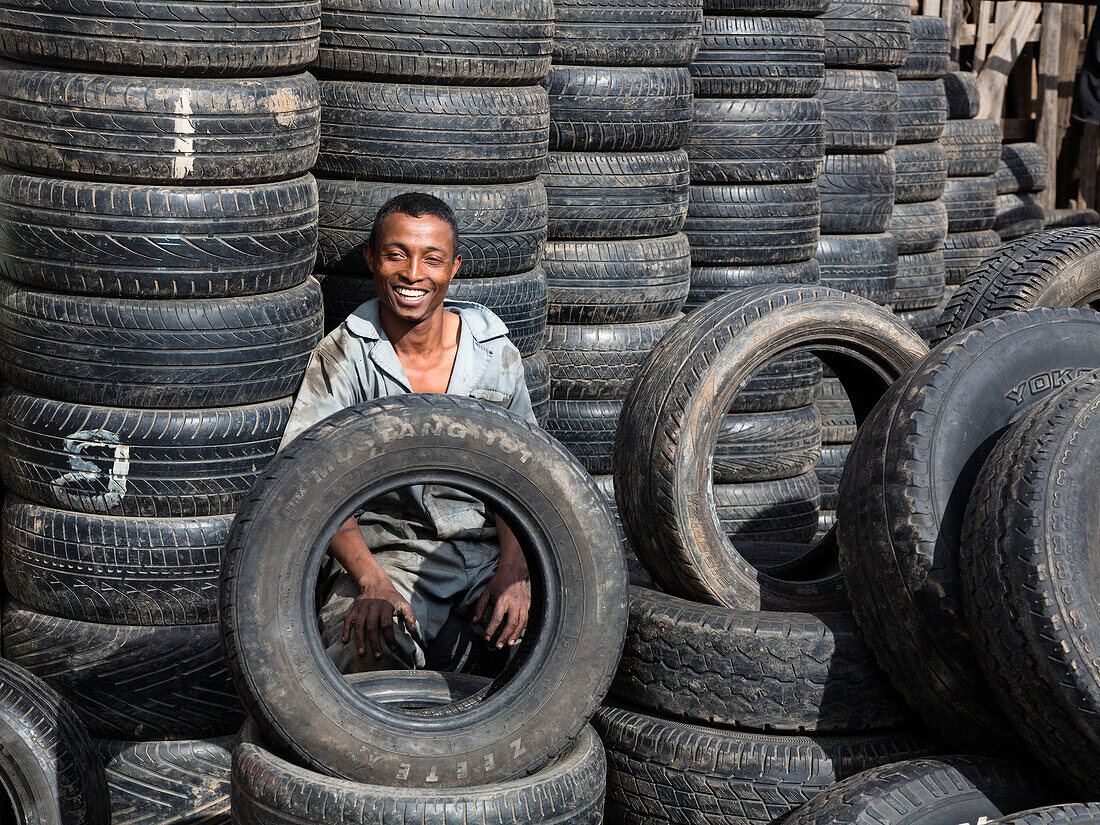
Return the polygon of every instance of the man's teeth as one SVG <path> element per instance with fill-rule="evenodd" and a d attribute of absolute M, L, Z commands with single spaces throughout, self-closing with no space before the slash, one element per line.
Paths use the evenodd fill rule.
<path fill-rule="evenodd" d="M 419 290 L 406 288 L 396 287 L 395 291 L 403 297 L 415 299 L 423 296 L 427 294 L 427 290 Z"/>

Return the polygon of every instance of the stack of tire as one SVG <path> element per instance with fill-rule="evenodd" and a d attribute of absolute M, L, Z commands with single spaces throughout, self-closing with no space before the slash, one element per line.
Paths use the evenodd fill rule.
<path fill-rule="evenodd" d="M 1046 214 L 1037 194 L 1045 189 L 1048 181 L 1048 161 L 1043 147 L 1036 143 L 1002 144 L 1000 158 L 994 178 L 997 186 L 997 196 L 994 229 L 1003 242 L 1041 231 L 1045 228 Z"/>
<path fill-rule="evenodd" d="M 539 84 L 550 69 L 553 28 L 553 0 L 478 0 L 474 2 L 415 0 L 365 4 L 326 0 L 322 8 L 321 47 L 316 71 L 321 78 L 321 145 L 317 163 L 320 215 L 317 273 L 324 287 L 327 329 L 332 330 L 363 302 L 374 296 L 373 283 L 362 253 L 378 210 L 390 197 L 412 190 L 435 195 L 453 207 L 459 225 L 462 265 L 447 294 L 451 299 L 480 303 L 500 315 L 523 358 L 536 415 L 544 421 L 548 396 L 547 363 L 543 348 L 546 324 L 547 277 L 539 265 L 546 236 L 547 193 L 539 176 L 546 164 L 549 110 L 546 92 Z"/>
<path fill-rule="evenodd" d="M 0 65 L 0 359 L 7 384 L 0 391 L 0 463 L 8 493 L 3 509 L 3 655 L 45 680 L 70 702 L 106 755 L 117 824 L 139 819 L 226 815 L 228 754 L 221 736 L 234 733 L 244 712 L 228 674 L 216 623 L 218 566 L 234 513 L 278 446 L 306 361 L 322 334 L 322 292 L 311 276 L 316 245 L 317 193 L 309 172 L 318 151 L 318 83 L 304 70 L 316 57 L 320 10 L 311 2 L 110 4 L 43 1 L 7 3 L 0 12 L 0 52 L 12 61 Z"/>
<path fill-rule="evenodd" d="M 550 95 L 550 152 L 546 182 L 549 205 L 549 233 L 544 260 L 549 286 L 550 411 L 546 426 L 598 480 L 610 501 L 612 446 L 623 399 L 644 357 L 681 316 L 690 280 L 689 244 L 682 231 L 688 202 L 688 160 L 683 148 L 691 126 L 691 79 L 687 67 L 698 50 L 702 12 L 699 0 L 556 0 L 553 66 L 545 84 Z"/>
<path fill-rule="evenodd" d="M 980 102 L 976 74 L 954 70 L 943 77 L 948 106 L 948 118 L 942 142 L 948 154 L 948 179 L 944 193 L 944 202 L 948 211 L 948 234 L 943 247 L 948 297 L 967 275 L 1000 246 L 1000 238 L 993 230 L 996 218 L 997 185 L 992 175 L 996 172 L 1000 159 L 1000 130 L 995 122 L 977 118 Z"/>

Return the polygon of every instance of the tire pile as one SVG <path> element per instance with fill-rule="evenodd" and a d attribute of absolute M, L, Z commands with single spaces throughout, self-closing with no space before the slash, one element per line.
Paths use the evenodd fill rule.
<path fill-rule="evenodd" d="M 317 192 L 310 170 L 318 153 L 318 83 L 303 69 L 315 59 L 319 9 L 311 2 L 242 2 L 218 7 L 171 0 L 154 6 L 63 2 L 8 2 L 0 15 L 0 269 L 0 359 L 6 384 L 0 393 L 0 465 L 8 492 L 3 509 L 3 656 L 40 677 L 71 703 L 107 760 L 116 823 L 204 810 L 227 810 L 227 744 L 244 714 L 228 673 L 216 623 L 217 576 L 221 553 L 238 506 L 276 449 L 307 360 L 322 333 L 321 291 L 311 274 L 316 246 Z"/>
<path fill-rule="evenodd" d="M 1045 211 L 1036 193 L 1045 190 L 1048 177 L 1048 161 L 1041 145 L 1034 143 L 1004 144 L 1001 149 L 1001 157 L 994 177 L 997 187 L 997 198 L 994 228 L 1002 242 L 1016 239 L 1025 235 L 1043 231 L 1045 224 Z"/>

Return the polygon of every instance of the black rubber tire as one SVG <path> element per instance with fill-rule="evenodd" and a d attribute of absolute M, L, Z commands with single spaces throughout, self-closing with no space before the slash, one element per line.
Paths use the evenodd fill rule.
<path fill-rule="evenodd" d="M 972 72 L 964 72 L 955 70 L 947 73 L 942 77 L 948 104 L 948 118 L 953 120 L 958 119 L 972 119 L 977 117 L 980 107 L 980 99 L 977 81 L 977 75 Z"/>
<path fill-rule="evenodd" d="M 801 408 L 760 413 L 743 413 L 726 415 L 720 427 L 713 462 L 713 474 L 716 485 L 766 481 L 796 477 L 812 471 L 821 453 L 821 419 L 813 404 Z"/>
<path fill-rule="evenodd" d="M 694 267 L 691 272 L 691 285 L 687 306 L 695 308 L 713 299 L 745 287 L 773 284 L 819 284 L 819 267 L 816 261 L 812 260 L 788 264 Z"/>
<path fill-rule="evenodd" d="M 630 617 L 624 652 L 611 691 L 612 695 L 645 711 L 708 725 L 728 725 L 744 730 L 850 733 L 901 726 L 910 714 L 865 644 L 850 613 L 759 613 L 692 603 L 651 590 L 631 588 Z"/>
<path fill-rule="evenodd" d="M 102 296 L 156 298 L 207 298 L 280 291 L 303 283 L 311 273 L 315 257 L 318 211 L 316 181 L 309 175 L 287 181 L 234 187 L 139 185 L 61 180 L 29 175 L 0 173 L 0 275 L 37 288 Z"/>
<path fill-rule="evenodd" d="M 948 175 L 954 177 L 992 176 L 997 170 L 1001 152 L 1001 133 L 1000 124 L 995 120 L 973 118 L 966 120 L 951 120 L 945 126 L 940 141 L 948 155 Z"/>
<path fill-rule="evenodd" d="M 894 201 L 894 162 L 889 154 L 835 154 L 826 157 L 823 172 L 818 182 L 821 201 L 821 234 L 870 234 L 884 232 L 888 226 Z"/>
<path fill-rule="evenodd" d="M 813 257 L 819 235 L 821 201 L 817 183 L 748 185 L 698 185 L 690 187 L 690 198 L 684 231 L 690 239 L 693 264 L 714 265 L 775 264 L 800 262 Z"/>
<path fill-rule="evenodd" d="M 990 319 L 937 346 L 924 361 L 890 389 L 858 433 L 841 483 L 837 522 L 840 558 L 855 614 L 881 664 L 914 709 L 947 740 L 977 753 L 1010 753 L 1017 744 L 1005 718 L 992 706 L 962 614 L 965 598 L 956 572 L 965 505 L 977 474 L 996 437 L 1025 408 L 1077 374 L 1100 363 L 1100 327 L 1089 310 L 1046 308 Z"/>
<path fill-rule="evenodd" d="M 292 408 L 292 398 L 243 407 L 200 410 L 146 410 L 76 405 L 36 396 L 8 387 L 0 392 L 0 439 L 4 446 L 0 459 L 5 484 L 11 493 L 48 507 L 93 514 L 142 518 L 202 518 L 233 513 L 265 466 L 275 454 Z"/>
<path fill-rule="evenodd" d="M 833 0 L 821 16 L 825 23 L 825 63 L 827 67 L 895 69 L 904 64 L 908 52 L 910 37 L 910 13 L 908 5 L 900 0 Z"/>
<path fill-rule="evenodd" d="M 690 822 L 694 825 L 729 825 L 732 811 L 743 825 L 768 825 L 779 821 L 838 780 L 872 767 L 929 752 L 927 742 L 905 732 L 844 736 L 786 736 L 683 724 L 608 705 L 600 710 L 592 722 L 606 745 L 608 768 L 607 809 L 608 822 L 668 824 Z"/>
<path fill-rule="evenodd" d="M 687 67 L 626 67 L 561 65 L 553 67 L 542 83 L 549 95 L 551 120 L 549 134 L 550 148 L 555 151 L 618 152 L 648 152 L 674 150 L 683 146 L 690 131 L 692 119 L 692 83 Z"/>
<path fill-rule="evenodd" d="M 903 80 L 924 79 L 939 79 L 948 73 L 950 61 L 950 31 L 946 21 L 938 16 L 914 15 L 910 19 L 910 40 L 906 62 L 897 71 L 899 78 Z"/>
<path fill-rule="evenodd" d="M 614 444 L 614 469 L 618 506 L 628 540 L 664 591 L 687 598 L 749 609 L 834 610 L 842 597 L 839 574 L 818 571 L 798 581 L 776 578 L 749 565 L 718 528 L 713 513 L 711 460 L 723 418 L 712 413 L 729 409 L 744 380 L 778 355 L 813 347 L 822 335 L 829 335 L 831 352 L 813 352 L 840 374 L 853 398 L 861 421 L 890 382 L 921 358 L 927 346 L 889 313 L 855 297 L 822 287 L 756 287 L 712 301 L 671 330 L 650 354 L 625 401 Z M 819 557 L 831 552 L 827 546 L 811 551 Z"/>
<path fill-rule="evenodd" d="M 945 285 L 945 267 L 942 251 L 934 251 L 898 256 L 897 279 L 889 303 L 896 312 L 912 311 L 937 307 L 943 302 Z"/>
<path fill-rule="evenodd" d="M 551 325 L 548 329 L 546 351 L 550 366 L 551 398 L 563 401 L 587 401 L 622 400 L 629 390 L 630 385 L 645 358 L 665 333 L 684 317 L 679 314 L 668 319 L 635 323 Z"/>
<path fill-rule="evenodd" d="M 208 6 L 180 0 L 167 0 L 154 4 L 134 2 L 112 3 L 65 0 L 8 0 L 0 10 L 0 54 L 13 59 L 52 66 L 63 66 L 128 75 L 239 76 L 285 74 L 306 68 L 317 59 L 321 12 L 320 3 L 304 0 L 276 4 L 258 0 Z"/>
<path fill-rule="evenodd" d="M 821 493 L 821 511 L 836 511 L 839 497 L 839 484 L 844 465 L 850 452 L 850 444 L 830 444 L 822 445 L 820 460 L 814 470 L 817 476 Z"/>
<path fill-rule="evenodd" d="M 70 402 L 151 408 L 198 408 L 252 404 L 292 395 L 297 389 L 311 352 L 322 337 L 323 320 L 320 284 L 311 278 L 303 284 L 278 293 L 227 298 L 177 299 L 105 298 L 38 291 L 0 279 L 0 353 L 5 361 L 0 368 L 6 380 L 27 391 Z"/>
<path fill-rule="evenodd" d="M 349 0 L 323 0 L 318 67 L 321 73 L 370 80 L 390 80 L 407 83 L 471 85 L 519 85 L 537 83 L 550 69 L 554 24 L 553 0 L 478 0 L 472 3 L 459 0 L 425 3 L 420 0 L 399 0 L 371 6 Z"/>
<path fill-rule="evenodd" d="M 724 184 L 745 183 L 782 183 L 815 180 L 824 168 L 826 126 L 821 102 L 813 99 L 736 99 L 695 97 L 691 135 L 686 144 L 691 166 L 691 178 L 694 183 Z"/>
<path fill-rule="evenodd" d="M 857 426 L 854 412 L 842 385 L 836 377 L 826 376 L 822 380 L 820 392 L 815 404 L 822 420 L 822 435 L 823 449 L 828 445 L 850 445 L 855 437 Z"/>
<path fill-rule="evenodd" d="M 239 726 L 245 714 L 231 682 L 216 624 L 177 626 L 128 626 L 73 621 L 35 612 L 11 600 L 3 608 L 3 656 L 42 678 L 66 698 L 93 736 L 100 738 L 139 740 L 227 735 Z"/>
<path fill-rule="evenodd" d="M 622 400 L 551 400 L 545 430 L 564 446 L 591 475 L 609 475 L 612 471 L 612 456 L 616 427 L 622 408 Z"/>
<path fill-rule="evenodd" d="M 1097 684 L 1097 665 L 1089 651 L 1090 638 L 1100 620 L 1096 606 L 1089 532 L 1095 523 L 1094 504 L 1080 486 L 1090 484 L 1100 446 L 1094 418 L 1100 406 L 1100 374 L 1094 370 L 1035 404 L 1000 438 L 978 474 L 966 512 L 959 561 L 962 590 L 976 657 L 999 705 L 1037 759 L 1084 798 L 1094 797 L 1100 789 L 1100 774 L 1092 760 L 1100 730 L 1094 719 L 1100 700 Z"/>
<path fill-rule="evenodd" d="M 1100 821 L 1100 803 L 1090 803 L 1084 804 L 1072 803 L 1040 808 L 1036 808 L 990 822 L 988 825 L 1098 825 Z"/>
<path fill-rule="evenodd" d="M 613 478 L 609 475 L 593 476 L 593 480 L 600 491 L 612 514 L 616 527 L 620 532 L 627 568 L 629 585 L 650 588 L 654 587 L 651 577 L 631 549 L 623 536 L 614 495 Z"/>
<path fill-rule="evenodd" d="M 1025 192 L 997 196 L 994 229 L 1004 242 L 1043 231 L 1045 219 L 1045 211 L 1037 196 L 1033 193 Z"/>
<path fill-rule="evenodd" d="M 0 776 L 4 777 L 0 811 L 14 816 L 13 825 L 24 823 L 39 825 L 110 825 L 111 819 L 105 776 L 87 732 L 68 704 L 54 689 L 17 664 L 0 659 Z"/>
<path fill-rule="evenodd" d="M 921 144 L 908 144 L 896 147 L 889 152 L 895 163 L 895 204 L 921 203 L 936 200 L 942 197 L 947 179 L 947 155 L 939 141 Z"/>
<path fill-rule="evenodd" d="M 1002 144 L 1000 161 L 994 176 L 996 181 L 998 194 L 1009 194 L 1017 192 L 1039 192 L 1047 187 L 1049 171 L 1047 157 L 1041 145 L 1034 143 Z"/>
<path fill-rule="evenodd" d="M 991 176 L 979 177 L 948 177 L 942 198 L 948 212 L 948 233 L 977 232 L 992 229 L 995 221 L 996 201 L 996 186 Z"/>
<path fill-rule="evenodd" d="M 1100 226 L 1100 213 L 1093 209 L 1083 208 L 1057 208 L 1047 212 L 1045 220 L 1045 228 L 1049 229 L 1054 228 L 1085 226 Z"/>
<path fill-rule="evenodd" d="M 807 353 L 800 352 L 772 360 L 748 381 L 727 410 L 731 413 L 758 413 L 797 409 L 809 405 L 815 400 L 822 376 L 821 363 Z"/>
<path fill-rule="evenodd" d="M 657 321 L 678 315 L 687 297 L 691 274 L 690 245 L 683 233 L 655 238 L 607 241 L 549 241 L 542 258 L 548 281 L 548 317 L 552 324 L 618 324 Z"/>
<path fill-rule="evenodd" d="M 945 288 L 945 296 L 941 304 L 931 308 L 909 311 L 899 311 L 894 313 L 925 341 L 931 343 L 935 337 L 937 328 L 941 315 L 943 307 L 947 300 Z"/>
<path fill-rule="evenodd" d="M 703 11 L 695 0 L 647 0 L 643 2 L 594 0 L 557 0 L 554 4 L 553 62 L 557 64 L 653 66 L 687 66 L 697 56 Z"/>
<path fill-rule="evenodd" d="M 947 119 L 947 107 L 943 84 L 941 80 L 917 80 L 901 80 L 898 85 L 899 93 L 897 142 L 901 144 L 926 143 L 939 140 L 945 131 Z"/>
<path fill-rule="evenodd" d="M 314 172 L 329 177 L 436 184 L 481 184 L 514 182 L 533 179 L 545 167 L 550 109 L 545 90 L 538 86 L 492 87 L 424 85 L 366 81 L 322 80 L 320 84 L 321 109 L 320 150 Z"/>
<path fill-rule="evenodd" d="M 1005 245 L 986 258 L 985 262 L 976 268 L 955 293 L 945 310 L 937 339 L 941 340 L 981 321 L 1006 313 L 1038 307 L 1074 306 L 1098 308 L 1100 299 L 1100 233 L 1088 228 L 1069 228 L 1049 231 Z"/>
<path fill-rule="evenodd" d="M 822 286 L 853 294 L 880 305 L 887 304 L 896 285 L 898 267 L 897 240 L 889 233 L 862 235 L 821 235 L 815 256 L 820 268 L 820 282 Z"/>
<path fill-rule="evenodd" d="M 893 72 L 883 71 L 844 69 L 827 69 L 825 73 L 823 88 L 817 96 L 823 105 L 827 129 L 826 148 L 830 153 L 884 152 L 894 146 L 898 133 L 899 102 L 897 77 Z"/>
<path fill-rule="evenodd" d="M 624 239 L 670 235 L 682 230 L 687 215 L 690 184 L 688 155 L 682 149 L 668 152 L 638 153 L 550 153 L 543 179 L 546 188 L 549 206 L 548 234 L 551 239 L 582 240 Z"/>
<path fill-rule="evenodd" d="M 430 773 L 441 787 L 460 787 L 529 775 L 574 743 L 607 690 L 619 658 L 627 621 L 627 581 L 620 536 L 598 489 L 569 453 L 542 431 L 498 407 L 470 399 L 438 394 L 394 396 L 337 413 L 301 436 L 279 454 L 238 515 L 228 546 L 219 589 L 219 616 L 233 678 L 251 713 L 269 736 L 304 765 L 353 780 L 419 786 Z M 352 702 L 345 681 L 316 643 L 314 585 L 333 527 L 393 482 L 400 486 L 443 479 L 475 495 L 511 524 L 525 546 L 535 612 L 511 663 L 475 705 L 462 715 L 418 716 L 415 726 L 370 702 Z M 319 473 L 316 468 L 345 456 L 341 472 Z M 339 512 L 316 506 L 319 501 L 335 502 Z M 451 481 L 454 467 L 462 467 L 462 477 Z M 470 766 L 470 778 L 460 770 L 463 761 Z"/>
<path fill-rule="evenodd" d="M 704 14 L 729 14 L 816 17 L 825 11 L 829 5 L 825 0 L 703 0 Z"/>
<path fill-rule="evenodd" d="M 525 376 L 525 381 L 529 394 L 534 415 L 539 426 L 545 427 L 549 412 L 549 404 L 551 391 L 549 359 L 546 352 L 540 351 L 530 356 L 522 359 Z"/>
<path fill-rule="evenodd" d="M 899 255 L 931 252 L 941 249 L 946 239 L 948 220 L 946 207 L 939 199 L 920 203 L 895 203 L 888 228 L 889 233 L 896 238 Z"/>
<path fill-rule="evenodd" d="M 241 825 L 357 825 L 364 822 L 416 821 L 422 825 L 443 825 L 457 818 L 465 825 L 537 825 L 559 823 L 574 825 L 601 825 L 602 815 L 607 763 L 600 741 L 590 726 L 583 727 L 577 742 L 563 758 L 531 775 L 507 781 L 439 791 L 431 786 L 401 788 L 341 781 L 300 767 L 275 755 L 253 721 L 245 724 L 239 745 L 233 750 L 233 820 Z M 455 674 L 387 674 L 388 678 L 426 682 L 443 678 L 455 682 Z"/>
<path fill-rule="evenodd" d="M 792 17 L 707 15 L 703 19 L 702 39 L 698 54 L 690 67 L 695 97 L 700 98 L 812 98 L 821 90 L 824 77 L 824 25 L 820 20 Z"/>
<path fill-rule="evenodd" d="M 537 265 L 546 238 L 548 211 L 546 191 L 540 180 L 509 184 L 437 186 L 416 185 L 415 190 L 441 198 L 453 209 L 459 228 L 458 252 L 462 257 L 460 277 L 490 277 L 528 271 Z M 409 189 L 404 183 L 321 179 L 318 183 L 320 209 L 317 268 L 322 272 L 340 272 L 370 277 L 363 254 L 377 211 L 387 200 Z"/>
<path fill-rule="evenodd" d="M 137 742 L 101 740 L 95 744 L 105 767 L 112 810 L 111 825 L 181 825 L 200 822 L 211 825 L 227 825 L 230 821 L 230 777 L 234 737 L 221 737 L 208 739 Z"/>
<path fill-rule="evenodd" d="M 2 63 L 0 67 L 0 163 L 17 169 L 72 179 L 87 179 L 156 184 L 201 184 L 258 182 L 301 176 L 310 170 L 317 158 L 320 101 L 317 81 L 307 73 L 271 78 L 233 79 L 185 79 L 86 74 Z"/>
<path fill-rule="evenodd" d="M 959 285 L 965 282 L 970 273 L 974 270 L 987 258 L 995 254 L 1002 244 L 998 235 L 990 230 L 975 232 L 949 232 L 945 240 L 942 250 L 945 260 L 946 283 L 950 285 Z"/>
<path fill-rule="evenodd" d="M 803 544 L 811 542 L 816 532 L 818 512 L 821 499 L 817 476 L 811 471 L 791 478 L 731 484 L 714 484 L 712 489 L 716 515 L 721 528 L 734 543 L 750 542 Z"/>
<path fill-rule="evenodd" d="M 944 823 L 987 823 L 1042 802 L 1047 796 L 1035 783 L 1032 772 L 1012 763 L 966 755 L 909 760 L 871 769 L 840 782 L 813 799 L 785 820 L 790 825 L 937 825 Z"/>

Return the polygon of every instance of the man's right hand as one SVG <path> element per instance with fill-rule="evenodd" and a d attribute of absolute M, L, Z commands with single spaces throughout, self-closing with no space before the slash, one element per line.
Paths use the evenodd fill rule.
<path fill-rule="evenodd" d="M 382 659 L 380 632 L 390 650 L 397 651 L 393 622 L 400 616 L 409 628 L 415 630 L 416 621 L 411 605 L 397 592 L 389 578 L 383 574 L 384 579 L 364 585 L 361 595 L 355 600 L 344 621 L 342 641 L 346 644 L 353 640 L 360 656 L 365 656 L 368 644 L 375 659 Z"/>

